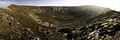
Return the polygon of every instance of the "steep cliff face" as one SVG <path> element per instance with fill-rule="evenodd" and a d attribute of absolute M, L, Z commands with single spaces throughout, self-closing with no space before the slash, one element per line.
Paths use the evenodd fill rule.
<path fill-rule="evenodd" d="M 46 6 L 39 6 L 41 7 L 35 6 L 25 6 L 17 5 L 11 4 L 13 5 L 8 6 L 8 8 L 1 8 L 0 11 L 0 39 L 3 40 L 64 40 L 68 38 L 69 37 L 65 34 L 73 33 L 71 34 L 75 34 L 76 35 L 72 35 L 75 37 L 71 37 L 75 40 L 91 40 L 97 37 L 93 37 L 94 35 L 92 34 L 96 33 L 97 34 L 96 31 L 99 31 L 100 28 L 96 29 L 94 29 L 94 27 L 98 27 L 100 26 L 94 26 L 90 27 L 90 24 L 95 25 L 97 25 L 93 23 L 101 22 L 104 23 L 104 21 L 109 20 L 107 19 L 114 17 L 112 16 L 117 16 L 117 17 L 119 16 L 119 12 L 114 11 L 109 9 L 110 8 L 106 8 L 95 6 L 89 5 L 73 7 L 62 7 Z M 101 30 L 105 31 L 107 30 L 103 30 L 104 28 L 105 27 L 100 27 L 102 28 Z M 100 36 L 98 34 L 97 36 L 101 37 L 104 35 Z M 114 21 L 116 20 L 111 19 L 109 19 Z M 113 27 L 113 29 L 117 29 L 115 28 Z M 109 37 L 113 37 L 115 36 L 111 36 Z M 62 32 L 63 34 L 59 33 Z M 66 32 L 63 32 L 64 30 Z M 67 38 L 65 37 L 66 35 L 67 37 Z M 114 23 L 113 21 L 113 23 L 112 26 Z M 120 18 L 116 18 L 118 19 Z M 58 31 L 59 29 L 60 31 Z M 63 31 L 61 31 L 62 29 Z M 120 20 L 117 20 L 118 21 Z M 91 28 L 88 28 L 89 27 Z M 91 30 L 93 31 L 90 31 Z M 84 31 L 86 32 L 83 32 Z M 93 36 L 90 36 L 91 35 Z"/>

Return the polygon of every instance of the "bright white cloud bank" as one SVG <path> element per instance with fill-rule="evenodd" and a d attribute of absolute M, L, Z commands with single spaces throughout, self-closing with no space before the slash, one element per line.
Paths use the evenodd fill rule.
<path fill-rule="evenodd" d="M 41 4 L 37 3 L 32 4 L 34 5 L 41 6 L 41 5 L 44 6 L 75 6 L 88 5 L 94 5 L 98 6 L 105 7 L 118 11 L 120 11 L 120 0 L 56 0 L 52 1 L 49 1 L 51 2 L 47 4 L 45 3 Z"/>
<path fill-rule="evenodd" d="M 66 0 L 62 0 L 64 1 L 58 1 L 57 4 L 50 4 L 50 5 L 63 6 L 65 5 L 70 6 L 74 6 L 87 5 L 94 5 L 98 6 L 107 7 L 114 10 L 120 11 L 120 0 L 68 0 L 70 1 Z"/>

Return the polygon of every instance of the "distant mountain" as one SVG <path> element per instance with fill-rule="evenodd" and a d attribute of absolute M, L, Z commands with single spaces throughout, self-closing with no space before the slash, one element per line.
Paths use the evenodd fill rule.
<path fill-rule="evenodd" d="M 10 5 L 6 8 L 0 8 L 0 24 L 1 22 L 0 27 L 0 39 L 5 40 L 64 40 L 65 38 L 60 36 L 63 36 L 60 32 L 56 31 L 62 28 L 67 28 L 69 29 L 70 27 L 72 31 L 77 30 L 74 28 L 80 27 L 81 29 L 81 26 L 85 26 L 86 29 L 87 24 L 89 27 L 89 24 L 93 24 L 97 22 L 104 21 L 102 20 L 107 20 L 107 18 L 113 18 L 111 17 L 115 16 L 119 14 L 119 12 L 112 10 L 111 9 L 97 6 L 89 5 L 80 6 L 70 7 L 62 6 L 64 7 L 56 6 L 32 6 L 18 5 L 12 4 Z"/>

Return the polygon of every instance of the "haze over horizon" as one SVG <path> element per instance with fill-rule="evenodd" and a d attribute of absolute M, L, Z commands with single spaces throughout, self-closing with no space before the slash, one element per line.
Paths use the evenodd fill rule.
<path fill-rule="evenodd" d="M 51 0 L 53 1 L 49 0 L 0 0 L 0 7 L 4 7 L 9 5 L 12 4 L 22 5 L 26 5 L 39 6 L 75 6 L 88 5 L 94 5 L 98 6 L 105 7 L 118 11 L 120 11 L 120 9 L 119 6 L 120 8 L 119 2 L 120 4 L 120 0 L 75 0 L 77 1 L 73 0 L 68 0 L 70 1 L 66 0 Z"/>

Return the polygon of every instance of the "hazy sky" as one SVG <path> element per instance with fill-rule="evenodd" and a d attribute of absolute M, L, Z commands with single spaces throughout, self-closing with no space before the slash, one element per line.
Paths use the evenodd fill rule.
<path fill-rule="evenodd" d="M 10 4 L 16 4 L 29 5 L 42 6 L 75 6 L 88 5 L 95 5 L 105 7 L 109 7 L 107 8 L 113 9 L 119 11 L 120 11 L 120 0 L 0 0 L 0 7 L 3 7 Z"/>

